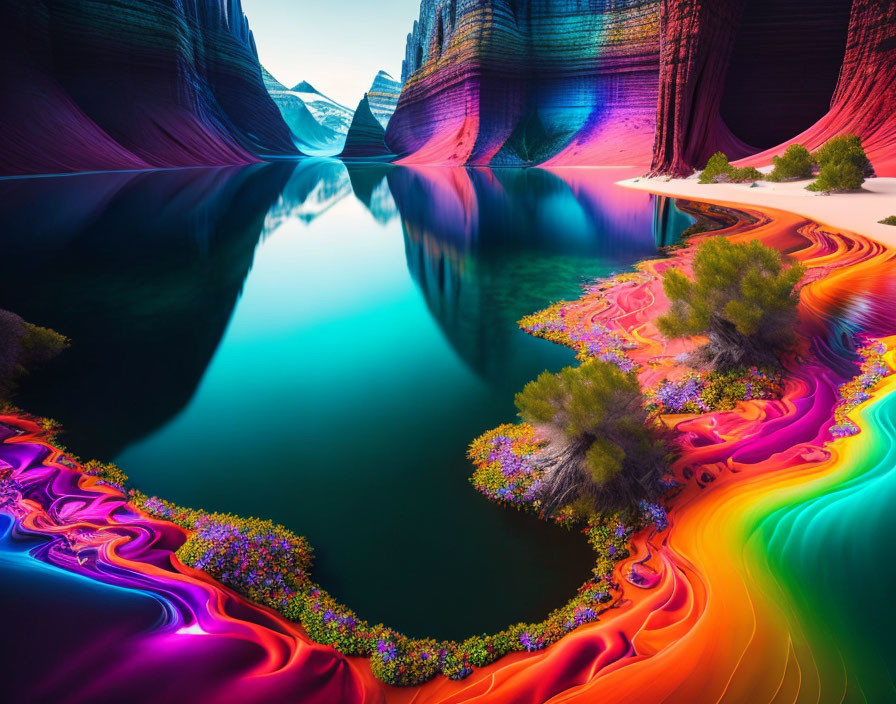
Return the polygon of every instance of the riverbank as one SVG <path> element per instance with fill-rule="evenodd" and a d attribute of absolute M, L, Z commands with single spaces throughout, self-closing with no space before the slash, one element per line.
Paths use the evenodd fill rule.
<path fill-rule="evenodd" d="M 874 178 L 866 180 L 860 192 L 825 195 L 808 191 L 805 187 L 814 179 L 778 183 L 763 181 L 754 183 L 699 184 L 696 175 L 687 178 L 636 178 L 619 181 L 618 185 L 632 189 L 646 191 L 659 195 L 723 204 L 777 209 L 802 216 L 822 225 L 837 230 L 865 235 L 887 246 L 896 248 L 896 227 L 879 223 L 888 216 L 896 215 L 896 178 Z"/>
<path fill-rule="evenodd" d="M 711 234 L 739 240 L 756 239 L 785 250 L 815 273 L 801 295 L 808 355 L 792 367 L 781 401 L 747 401 L 728 411 L 667 418 L 682 437 L 683 454 L 672 470 L 680 489 L 669 500 L 669 530 L 639 532 L 612 573 L 622 592 L 596 622 L 586 610 L 567 614 L 575 630 L 550 647 L 530 632 L 512 631 L 518 651 L 467 672 L 460 682 L 440 676 L 421 688 L 395 690 L 376 681 L 366 660 L 341 656 L 327 646 L 314 644 L 302 628 L 240 598 L 206 574 L 172 558 L 194 531 L 133 510 L 118 490 L 75 471 L 70 460 L 44 441 L 37 428 L 9 420 L 11 432 L 0 449 L 8 465 L 8 507 L 34 534 L 56 542 L 59 549 L 43 553 L 47 561 L 111 583 L 134 584 L 165 597 L 175 621 L 165 630 L 172 647 L 236 632 L 261 647 L 270 661 L 230 673 L 225 684 L 256 696 L 263 678 L 276 701 L 298 692 L 324 700 L 445 702 L 449 701 L 542 702 L 552 698 L 587 701 L 696 701 L 699 697 L 760 702 L 808 685 L 788 679 L 788 673 L 816 668 L 824 677 L 824 693 L 843 691 L 836 668 L 823 668 L 825 660 L 804 643 L 796 654 L 787 650 L 794 634 L 806 632 L 791 595 L 765 566 L 773 552 L 754 554 L 757 520 L 772 516 L 814 481 L 825 495 L 862 474 L 861 453 L 845 452 L 832 429 L 851 419 L 859 431 L 870 427 L 858 412 L 836 413 L 845 383 L 857 388 L 856 399 L 882 396 L 882 392 L 852 381 L 861 370 L 848 352 L 859 331 L 876 338 L 892 332 L 892 254 L 863 237 L 821 228 L 801 217 L 761 209 L 727 216 L 734 221 Z M 642 365 L 645 383 L 669 374 L 682 347 L 664 340 L 652 322 L 665 308 L 660 275 L 668 266 L 686 267 L 699 236 L 668 258 L 643 262 L 637 274 L 615 277 L 590 287 L 581 298 L 564 304 L 560 316 L 572 341 L 580 323 L 588 330 L 595 355 L 622 354 Z M 386 664 L 396 662 L 394 644 L 386 641 L 377 656 Z M 319 612 L 322 622 L 344 617 L 327 607 Z M 862 536 L 890 534 L 863 523 Z M 845 476 L 842 465 L 848 454 L 858 462 Z M 413 653 L 428 663 L 434 653 L 426 647 Z M 855 522 L 840 526 L 854 536 Z M 219 580 L 240 587 L 222 572 Z M 842 325 L 844 336 L 829 335 Z M 492 652 L 476 657 L 488 663 Z M 833 562 L 850 560 L 843 552 Z"/>

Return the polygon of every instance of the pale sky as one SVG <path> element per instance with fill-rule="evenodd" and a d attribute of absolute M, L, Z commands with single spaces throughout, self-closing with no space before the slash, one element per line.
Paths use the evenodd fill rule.
<path fill-rule="evenodd" d="M 261 63 L 278 81 L 290 87 L 305 79 L 321 92 L 351 108 L 355 108 L 379 70 L 385 70 L 399 81 L 407 34 L 419 16 L 420 0 L 241 0 L 255 38 Z"/>

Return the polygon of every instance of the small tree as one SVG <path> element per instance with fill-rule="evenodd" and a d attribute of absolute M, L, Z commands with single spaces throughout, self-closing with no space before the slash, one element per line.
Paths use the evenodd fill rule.
<path fill-rule="evenodd" d="M 791 144 L 782 156 L 775 156 L 773 160 L 774 170 L 766 177 L 770 181 L 778 182 L 790 179 L 806 179 L 812 177 L 815 162 L 810 152 L 804 146 L 797 144 Z"/>
<path fill-rule="evenodd" d="M 606 510 L 631 506 L 642 500 L 656 497 L 661 491 L 660 482 L 668 454 L 662 430 L 645 409 L 639 382 L 635 374 L 622 372 L 616 365 L 592 358 L 578 367 L 568 367 L 555 374 L 545 371 L 516 395 L 515 401 L 521 417 L 527 422 L 547 429 L 551 439 L 545 451 L 545 473 L 540 494 L 543 509 L 550 514 L 565 506 L 586 503 L 590 510 Z"/>
<path fill-rule="evenodd" d="M 669 313 L 658 319 L 658 328 L 669 338 L 707 335 L 710 341 L 694 355 L 693 361 L 717 369 L 727 370 L 746 365 L 777 365 L 777 354 L 792 344 L 798 297 L 795 287 L 806 270 L 801 263 L 785 269 L 778 251 L 755 242 L 734 244 L 722 237 L 705 240 L 699 245 L 693 261 L 694 281 L 675 269 L 665 271 L 662 287 L 672 304 Z"/>
<path fill-rule="evenodd" d="M 860 138 L 854 135 L 841 135 L 831 139 L 813 154 L 820 168 L 818 180 L 806 187 L 808 190 L 824 192 L 858 190 L 867 176 L 874 176 L 874 170 L 862 146 Z"/>

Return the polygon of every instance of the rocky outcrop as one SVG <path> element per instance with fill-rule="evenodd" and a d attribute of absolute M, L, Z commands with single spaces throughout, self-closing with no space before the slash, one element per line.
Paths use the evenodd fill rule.
<path fill-rule="evenodd" d="M 420 17 L 408 38 L 402 78 L 404 83 L 397 110 L 387 128 L 386 143 L 392 150 L 403 155 L 406 163 L 459 163 L 517 165 L 537 163 L 553 158 L 562 163 L 619 163 L 645 161 L 651 152 L 659 56 L 657 0 L 423 0 Z"/>
<path fill-rule="evenodd" d="M 344 148 L 339 156 L 349 158 L 382 157 L 392 154 L 385 143 L 385 131 L 372 112 L 367 94 L 365 94 L 354 114 L 352 122 L 347 135 Z"/>
<path fill-rule="evenodd" d="M 0 173 L 15 174 L 248 163 L 269 155 L 296 153 L 290 133 L 263 84 L 253 38 L 238 0 L 123 0 L 117 4 L 74 0 L 36 0 L 4 3 L 5 37 L 0 54 L 0 91 L 4 97 L 0 120 Z"/>
<path fill-rule="evenodd" d="M 376 119 L 385 130 L 397 106 L 401 90 L 401 83 L 395 80 L 391 75 L 384 71 L 379 71 L 372 84 L 367 94 L 370 109 Z"/>

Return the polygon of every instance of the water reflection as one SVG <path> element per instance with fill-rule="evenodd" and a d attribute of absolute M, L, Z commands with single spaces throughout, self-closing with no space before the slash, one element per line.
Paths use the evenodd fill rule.
<path fill-rule="evenodd" d="M 539 374 L 542 356 L 531 354 L 534 344 L 519 344 L 517 321 L 546 303 L 574 295 L 580 285 L 654 255 L 658 247 L 674 243 L 692 219 L 677 209 L 671 201 L 639 191 L 627 191 L 612 185 L 624 175 L 617 171 L 560 170 L 556 173 L 535 169 L 477 169 L 401 168 L 389 173 L 389 182 L 402 218 L 408 267 L 429 308 L 457 352 L 478 374 L 504 389 L 521 379 Z"/>
<path fill-rule="evenodd" d="M 53 365 L 24 386 L 18 402 L 27 409 L 63 421 L 80 455 L 110 458 L 175 416 L 191 398 L 220 341 L 251 266 L 266 215 L 290 177 L 291 164 L 237 169 L 193 170 L 132 174 L 104 174 L 0 182 L 0 208 L 5 216 L 0 245 L 6 254 L 0 284 L 0 306 L 66 334 L 72 341 L 72 347 Z"/>
<path fill-rule="evenodd" d="M 571 351 L 521 333 L 516 319 L 557 299 L 575 297 L 584 281 L 626 268 L 673 239 L 687 221 L 668 204 L 612 185 L 621 172 L 408 168 L 312 160 L 246 168 L 0 181 L 0 202 L 7 226 L 0 236 L 7 270 L 0 279 L 0 305 L 71 337 L 74 346 L 22 390 L 20 405 L 60 420 L 68 431 L 66 442 L 81 455 L 117 460 L 140 488 L 184 504 L 271 518 L 307 536 L 317 551 L 316 577 L 365 617 L 417 634 L 459 637 L 540 616 L 566 599 L 590 572 L 591 553 L 580 536 L 489 504 L 469 488 L 465 448 L 474 436 L 514 417 L 512 393 L 545 368 L 556 369 L 573 361 Z"/>

